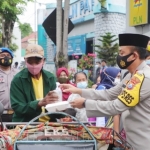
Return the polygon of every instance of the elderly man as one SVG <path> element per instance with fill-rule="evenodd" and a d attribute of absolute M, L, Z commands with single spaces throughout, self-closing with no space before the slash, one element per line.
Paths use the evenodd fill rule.
<path fill-rule="evenodd" d="M 2 117 L 2 121 L 5 122 L 11 122 L 12 120 L 13 110 L 11 109 L 10 98 L 10 85 L 13 78 L 17 72 L 11 65 L 12 65 L 13 60 L 13 56 L 14 56 L 12 51 L 10 49 L 3 47 L 1 48 L 0 49 L 0 102 L 3 104 L 4 108 L 3 114 Z"/>
<path fill-rule="evenodd" d="M 109 90 L 104 90 L 98 91 L 89 89 L 85 90 L 78 89 L 69 85 L 61 85 L 61 87 L 64 91 L 69 92 L 80 94 L 83 98 L 76 99 L 71 103 L 72 107 L 80 108 L 84 107 L 86 108 L 87 116 L 90 117 L 96 116 L 97 117 L 107 115 L 114 115 L 121 114 L 124 128 L 126 132 L 127 140 L 133 147 L 134 150 L 150 150 L 150 137 L 149 139 L 150 131 L 150 87 L 149 89 L 150 81 L 150 67 L 146 66 L 145 57 L 147 44 L 149 40 L 149 37 L 143 35 L 135 34 L 119 34 L 119 42 L 120 48 L 119 53 L 117 57 L 117 62 L 118 66 L 122 69 L 127 69 L 130 73 L 124 78 L 122 82 L 113 88 Z"/>
<path fill-rule="evenodd" d="M 38 45 L 32 44 L 26 48 L 25 61 L 27 68 L 24 69 L 17 74 L 14 78 L 11 84 L 10 94 L 11 104 L 12 107 L 14 111 L 13 120 L 13 122 L 27 122 L 29 121 L 40 114 L 45 112 L 44 106 L 48 104 L 56 102 L 58 99 L 58 97 L 55 92 L 52 91 L 56 88 L 56 82 L 55 78 L 53 74 L 43 69 L 42 70 L 45 60 L 44 55 L 44 51 L 42 47 Z M 53 121 L 55 120 L 54 116 L 46 116 L 39 118 L 38 122 L 39 121 L 44 122 L 51 120 L 49 121 Z"/>

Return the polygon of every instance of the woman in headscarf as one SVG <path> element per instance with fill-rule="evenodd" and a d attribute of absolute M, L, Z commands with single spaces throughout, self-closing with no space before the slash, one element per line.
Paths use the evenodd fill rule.
<path fill-rule="evenodd" d="M 70 83 L 69 78 L 69 73 L 67 69 L 68 68 L 63 67 L 58 69 L 56 75 L 57 73 L 57 81 L 61 84 L 65 83 L 66 85 L 66 83 L 69 84 L 73 85 L 74 84 Z M 67 101 L 69 96 L 70 96 L 71 93 L 69 92 L 62 92 L 62 99 L 63 101 Z"/>
<path fill-rule="evenodd" d="M 118 68 L 113 67 L 109 67 L 107 68 L 101 73 L 100 78 L 101 76 L 101 81 L 99 85 L 97 86 L 96 90 L 109 89 L 113 87 L 120 82 L 120 69 Z"/>
<path fill-rule="evenodd" d="M 121 70 L 118 68 L 113 67 L 109 67 L 104 70 L 103 71 L 100 75 L 101 79 L 101 81 L 97 87 L 96 90 L 102 90 L 109 89 L 113 87 L 119 83 L 120 83 Z M 113 127 L 112 121 L 113 121 L 112 117 L 109 118 L 109 121 L 107 117 L 97 117 L 96 120 L 96 126 L 100 126 Z M 114 145 L 109 145 L 108 150 L 111 150 L 113 146 Z"/>
<path fill-rule="evenodd" d="M 120 69 L 118 68 L 113 67 L 109 67 L 107 68 L 100 74 L 101 80 L 99 84 L 96 89 L 96 90 L 100 90 L 109 89 L 113 87 L 119 83 L 120 81 Z M 108 119 L 105 117 L 97 117 L 96 120 L 96 126 L 105 126 L 106 123 Z"/>

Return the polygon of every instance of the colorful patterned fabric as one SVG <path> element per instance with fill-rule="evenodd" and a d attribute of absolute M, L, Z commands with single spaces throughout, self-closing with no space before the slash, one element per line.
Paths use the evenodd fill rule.
<path fill-rule="evenodd" d="M 22 134 L 19 139 L 20 140 L 22 140 L 27 137 L 30 132 L 30 136 L 33 133 L 44 132 L 44 130 L 49 128 L 50 129 L 57 130 L 62 129 L 66 129 L 70 135 L 77 136 L 81 139 L 89 140 L 93 138 L 89 135 L 89 134 L 85 129 L 83 126 L 79 125 L 64 124 L 48 122 L 46 124 L 42 123 L 38 125 L 34 126 L 28 126 L 24 132 Z M 0 142 L 1 140 L 0 148 L 4 147 L 4 150 L 13 150 L 13 145 L 21 130 L 24 126 L 25 125 L 17 125 L 15 129 L 14 129 L 7 130 L 0 132 Z M 97 141 L 97 142 L 104 143 L 102 144 L 106 143 L 108 144 L 113 142 L 112 135 L 111 137 L 112 131 L 112 129 L 110 128 L 106 128 L 91 126 L 87 126 L 88 129 L 92 134 Z M 37 140 L 36 138 L 35 140 Z"/>

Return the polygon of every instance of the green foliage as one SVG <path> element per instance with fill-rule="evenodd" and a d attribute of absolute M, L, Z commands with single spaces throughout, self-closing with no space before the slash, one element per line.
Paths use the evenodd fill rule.
<path fill-rule="evenodd" d="M 107 64 L 111 66 L 115 66 L 116 64 L 116 57 L 118 53 L 119 46 L 118 43 L 116 43 L 118 39 L 119 38 L 114 38 L 117 36 L 115 35 L 110 34 L 112 33 L 107 33 L 103 36 L 99 36 L 101 37 L 98 39 L 101 43 L 102 41 L 102 45 L 94 45 L 94 47 L 98 49 L 94 50 L 97 52 L 97 56 L 100 60 L 101 59 L 107 60 Z"/>
<path fill-rule="evenodd" d="M 0 33 L 0 47 L 2 47 L 2 33 Z"/>
<path fill-rule="evenodd" d="M 101 9 L 102 9 L 106 7 L 106 2 L 108 1 L 104 0 L 98 0 L 101 5 Z"/>
<path fill-rule="evenodd" d="M 0 13 L 3 18 L 3 19 L 7 20 L 16 21 L 17 17 L 17 15 L 18 15 L 22 14 L 25 9 L 25 7 L 24 7 L 27 3 L 27 2 L 31 0 L 0 0 Z"/>
<path fill-rule="evenodd" d="M 94 83 L 95 82 L 92 82 L 89 78 L 88 80 L 88 88 L 92 88 L 92 87 Z"/>
<path fill-rule="evenodd" d="M 93 85 L 95 83 L 90 80 L 90 76 L 92 75 L 92 71 L 90 69 L 88 72 L 88 88 L 91 88 Z"/>
<path fill-rule="evenodd" d="M 85 55 L 84 54 L 80 60 L 79 58 L 78 67 L 78 68 L 83 70 L 86 69 L 91 69 L 93 66 L 93 57 L 91 56 Z"/>
<path fill-rule="evenodd" d="M 105 0 L 97 0 L 102 4 L 106 2 L 106 0 Z"/>
<path fill-rule="evenodd" d="M 32 1 L 34 0 L 0 0 L 0 28 L 1 26 L 0 32 L 2 41 L 2 45 L 6 47 L 10 47 L 9 46 L 11 43 L 12 34 L 14 26 L 14 24 L 17 20 L 18 22 L 18 15 L 24 14 L 23 13 L 25 9 L 25 5 L 26 7 L 27 2 Z"/>
<path fill-rule="evenodd" d="M 20 23 L 19 26 L 19 27 L 21 31 L 21 37 L 23 38 L 27 36 L 33 32 L 33 31 L 29 23 L 23 23 L 25 24 Z"/>
<path fill-rule="evenodd" d="M 18 48 L 18 47 L 15 43 L 11 43 L 9 46 L 9 47 L 12 51 L 16 51 Z"/>

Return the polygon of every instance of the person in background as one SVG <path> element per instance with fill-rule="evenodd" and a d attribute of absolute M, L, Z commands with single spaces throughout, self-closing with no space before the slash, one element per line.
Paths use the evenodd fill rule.
<path fill-rule="evenodd" d="M 120 69 L 118 68 L 113 67 L 109 67 L 107 68 L 102 72 L 100 76 L 101 76 L 101 81 L 97 87 L 96 90 L 102 90 L 109 89 L 120 83 Z M 96 120 L 96 126 L 105 126 L 106 123 L 108 119 L 108 117 L 97 117 Z"/>
<path fill-rule="evenodd" d="M 146 60 L 146 63 L 149 67 L 150 65 L 150 60 Z"/>
<path fill-rule="evenodd" d="M 5 122 L 11 122 L 12 120 L 13 111 L 11 107 L 10 100 L 10 85 L 12 80 L 17 73 L 17 70 L 12 67 L 13 58 L 14 56 L 12 51 L 8 48 L 3 47 L 1 48 L 0 49 L 0 102 L 3 104 L 4 108 L 3 114 L 2 117 L 2 121 Z"/>
<path fill-rule="evenodd" d="M 146 54 L 145 59 L 148 60 L 150 59 L 150 42 L 149 40 L 146 50 Z"/>
<path fill-rule="evenodd" d="M 146 53 L 145 59 L 148 60 L 150 60 L 150 51 L 147 50 Z"/>
<path fill-rule="evenodd" d="M 145 60 L 147 65 L 150 66 L 150 45 L 148 45 L 146 53 Z"/>
<path fill-rule="evenodd" d="M 68 68 L 63 67 L 58 69 L 56 75 L 57 73 L 57 81 L 62 84 L 63 83 L 65 83 L 73 85 L 69 80 L 69 73 L 67 69 Z M 67 101 L 69 96 L 72 94 L 69 92 L 62 92 L 62 99 L 63 101 Z"/>
<path fill-rule="evenodd" d="M 119 44 L 120 48 L 119 53 L 116 60 L 118 65 L 121 69 L 127 69 L 130 73 L 122 80 L 120 84 L 108 90 L 104 90 L 98 91 L 89 89 L 87 90 L 82 90 L 77 88 L 70 85 L 64 85 L 66 84 L 60 86 L 63 90 L 67 92 L 71 92 L 75 94 L 80 94 L 83 98 L 78 98 L 74 100 L 71 104 L 72 107 L 77 108 L 85 108 L 86 110 L 87 116 L 91 117 L 92 116 L 115 115 L 121 114 L 122 118 L 123 126 L 126 132 L 127 141 L 133 146 L 129 149 L 139 150 L 143 149 L 144 150 L 149 150 L 150 146 L 150 137 L 149 139 L 150 131 L 150 87 L 149 89 L 150 81 L 150 67 L 148 67 L 145 61 L 145 57 L 147 44 L 149 40 L 149 37 L 144 35 L 129 33 L 125 33 L 123 34 L 119 34 Z M 123 147 L 126 145 L 122 145 Z"/>
<path fill-rule="evenodd" d="M 101 78 L 102 77 L 98 76 L 96 82 L 97 83 L 93 85 L 92 88 L 95 89 L 96 89 L 96 87 L 100 84 Z"/>
<path fill-rule="evenodd" d="M 95 66 L 96 70 L 95 77 L 95 84 L 97 81 L 97 79 L 100 75 L 101 64 L 100 61 L 97 61 Z"/>
<path fill-rule="evenodd" d="M 113 67 L 109 67 L 107 68 L 101 73 L 100 78 L 101 76 L 101 81 L 97 87 L 96 90 L 107 89 L 109 89 L 113 87 L 119 83 L 120 83 L 120 69 L 118 68 Z"/>
<path fill-rule="evenodd" d="M 15 62 L 14 67 L 16 69 L 18 69 L 18 62 Z"/>
<path fill-rule="evenodd" d="M 107 64 L 106 60 L 102 60 L 101 62 L 101 66 L 100 73 L 101 75 L 101 71 L 102 72 L 107 68 Z"/>
<path fill-rule="evenodd" d="M 88 82 L 86 73 L 82 72 L 78 72 L 74 75 L 74 79 L 76 86 L 77 87 L 82 89 L 86 89 L 88 86 Z M 75 108 L 76 112 L 76 116 L 75 116 L 79 121 L 83 122 L 87 122 L 88 119 L 87 118 L 86 112 L 84 108 L 82 109 Z M 71 102 L 76 98 L 82 97 L 80 95 L 76 94 L 71 94 L 68 99 L 69 104 Z"/>
<path fill-rule="evenodd" d="M 14 111 L 12 122 L 28 122 L 42 113 L 46 112 L 44 108 L 47 104 L 49 104 L 54 103 L 58 101 L 58 97 L 56 93 L 52 90 L 55 90 L 56 86 L 56 80 L 53 74 L 43 69 L 42 70 L 45 61 L 43 48 L 39 45 L 33 44 L 29 44 L 26 49 L 25 57 L 26 68 L 21 71 L 16 75 L 12 81 L 10 91 L 11 106 Z M 40 118 L 36 121 L 44 122 L 49 121 L 56 121 L 56 119 L 54 115 L 49 115 L 51 116 L 45 116 Z"/>

